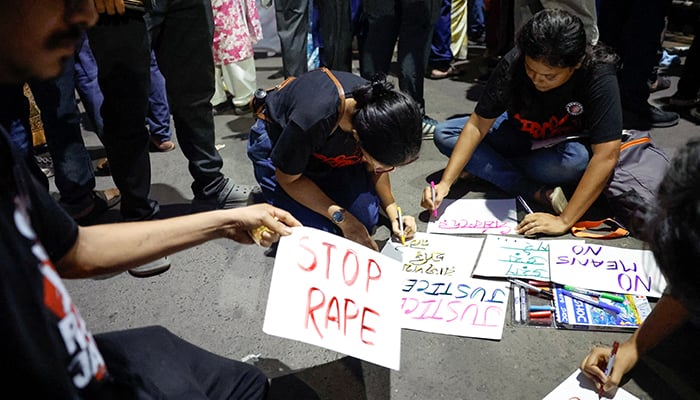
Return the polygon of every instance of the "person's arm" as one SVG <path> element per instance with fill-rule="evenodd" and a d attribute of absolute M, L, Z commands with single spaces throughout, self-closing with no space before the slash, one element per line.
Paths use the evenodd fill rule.
<path fill-rule="evenodd" d="M 571 227 L 583 216 L 604 190 L 618 161 L 621 140 L 615 140 L 592 145 L 592 156 L 567 206 L 559 216 L 547 213 L 537 213 L 526 215 L 516 228 L 518 233 L 530 235 L 535 234 L 560 235 L 568 232 Z"/>
<path fill-rule="evenodd" d="M 581 363 L 580 368 L 585 374 L 594 380 L 598 388 L 603 384 L 603 390 L 607 392 L 618 386 L 624 375 L 632 369 L 640 357 L 689 320 L 690 315 L 686 308 L 676 299 L 668 295 L 663 295 L 648 317 L 629 339 L 621 344 L 618 349 L 610 376 L 606 377 L 604 371 L 609 358 L 611 349 L 606 347 L 594 347 Z"/>
<path fill-rule="evenodd" d="M 246 244 L 254 243 L 249 231 L 264 224 L 270 230 L 262 234 L 261 245 L 269 246 L 282 235 L 291 234 L 290 226 L 302 225 L 288 212 L 267 204 L 261 204 L 248 207 L 199 213 L 160 220 L 120 223 L 80 227 L 73 247 L 55 264 L 60 275 L 65 278 L 83 278 L 127 270 L 172 253 L 183 250 L 216 238 L 227 238 Z"/>
<path fill-rule="evenodd" d="M 398 221 L 398 209 L 399 205 L 396 202 L 391 188 L 390 177 L 389 173 L 374 174 L 375 187 L 382 206 L 392 225 L 392 234 L 400 238 L 401 232 L 400 225 Z M 417 230 L 417 225 L 413 216 L 405 215 L 405 213 L 402 217 L 404 232 L 403 230 L 404 237 L 409 239 L 412 238 Z"/>
<path fill-rule="evenodd" d="M 435 204 L 433 204 L 431 187 L 427 186 L 424 190 L 422 196 L 421 206 L 431 210 L 436 209 L 448 194 L 452 185 L 464 169 L 476 148 L 491 128 L 495 120 L 481 117 L 474 112 L 469 118 L 461 132 L 439 183 L 435 185 Z"/>
<path fill-rule="evenodd" d="M 302 174 L 290 175 L 282 172 L 278 167 L 275 174 L 279 184 L 292 199 L 312 210 L 327 217 L 331 222 L 333 213 L 341 209 L 331 198 L 312 181 Z M 353 215 L 349 211 L 345 211 L 345 221 L 337 225 L 342 231 L 345 237 L 372 249 L 378 250 L 377 244 L 371 237 L 365 226 Z"/>

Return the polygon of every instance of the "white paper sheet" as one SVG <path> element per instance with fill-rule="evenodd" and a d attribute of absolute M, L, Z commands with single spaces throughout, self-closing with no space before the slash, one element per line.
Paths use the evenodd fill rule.
<path fill-rule="evenodd" d="M 396 370 L 399 370 L 401 338 L 400 315 L 401 307 L 399 295 L 401 280 L 400 272 L 401 263 L 359 244 L 329 233 L 306 227 L 295 227 L 291 236 L 281 237 L 275 261 L 263 327 L 263 331 L 269 334 L 313 344 Z"/>
<path fill-rule="evenodd" d="M 472 234 L 476 233 L 489 234 L 513 234 L 517 225 L 517 219 L 515 199 L 445 199 L 438 208 L 438 215 L 436 219 L 431 213 L 427 228 L 427 233 L 460 234 Z"/>
<path fill-rule="evenodd" d="M 546 396 L 542 400 L 569 400 L 573 399 L 582 400 L 599 400 L 598 394 L 595 387 L 594 383 L 578 369 Z M 619 387 L 612 398 L 615 400 L 639 400 L 637 397 Z M 603 398 L 608 400 L 608 397 Z"/>
<path fill-rule="evenodd" d="M 573 243 L 565 241 L 550 241 L 550 272 L 552 281 L 564 285 L 570 285 L 582 288 L 615 293 L 625 293 L 655 297 L 660 297 L 666 286 L 666 282 L 657 265 L 652 252 L 648 250 L 630 249 L 586 243 Z"/>

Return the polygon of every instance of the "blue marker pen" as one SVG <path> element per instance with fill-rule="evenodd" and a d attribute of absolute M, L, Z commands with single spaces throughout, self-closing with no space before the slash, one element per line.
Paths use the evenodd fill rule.
<path fill-rule="evenodd" d="M 614 313 L 618 315 L 621 311 L 619 308 L 602 302 L 596 301 L 585 296 L 580 295 L 569 291 L 564 289 L 560 289 L 560 293 L 572 298 L 580 301 L 606 310 Z"/>
<path fill-rule="evenodd" d="M 533 312 L 540 311 L 553 311 L 555 310 L 553 306 L 547 305 L 530 305 L 529 310 L 529 311 Z"/>

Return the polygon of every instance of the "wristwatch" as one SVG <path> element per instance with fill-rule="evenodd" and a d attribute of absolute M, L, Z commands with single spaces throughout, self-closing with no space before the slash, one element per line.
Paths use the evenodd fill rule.
<path fill-rule="evenodd" d="M 345 209 L 341 208 L 337 209 L 334 213 L 333 211 L 332 218 L 333 221 L 337 226 L 345 221 Z"/>

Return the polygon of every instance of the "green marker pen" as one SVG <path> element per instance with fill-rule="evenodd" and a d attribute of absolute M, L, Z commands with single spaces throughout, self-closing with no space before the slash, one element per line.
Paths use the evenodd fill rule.
<path fill-rule="evenodd" d="M 567 285 L 563 288 L 569 291 L 596 297 L 609 299 L 610 300 L 621 303 L 624 303 L 625 300 L 623 296 L 607 293 L 594 291 L 592 290 L 577 288 Z"/>

